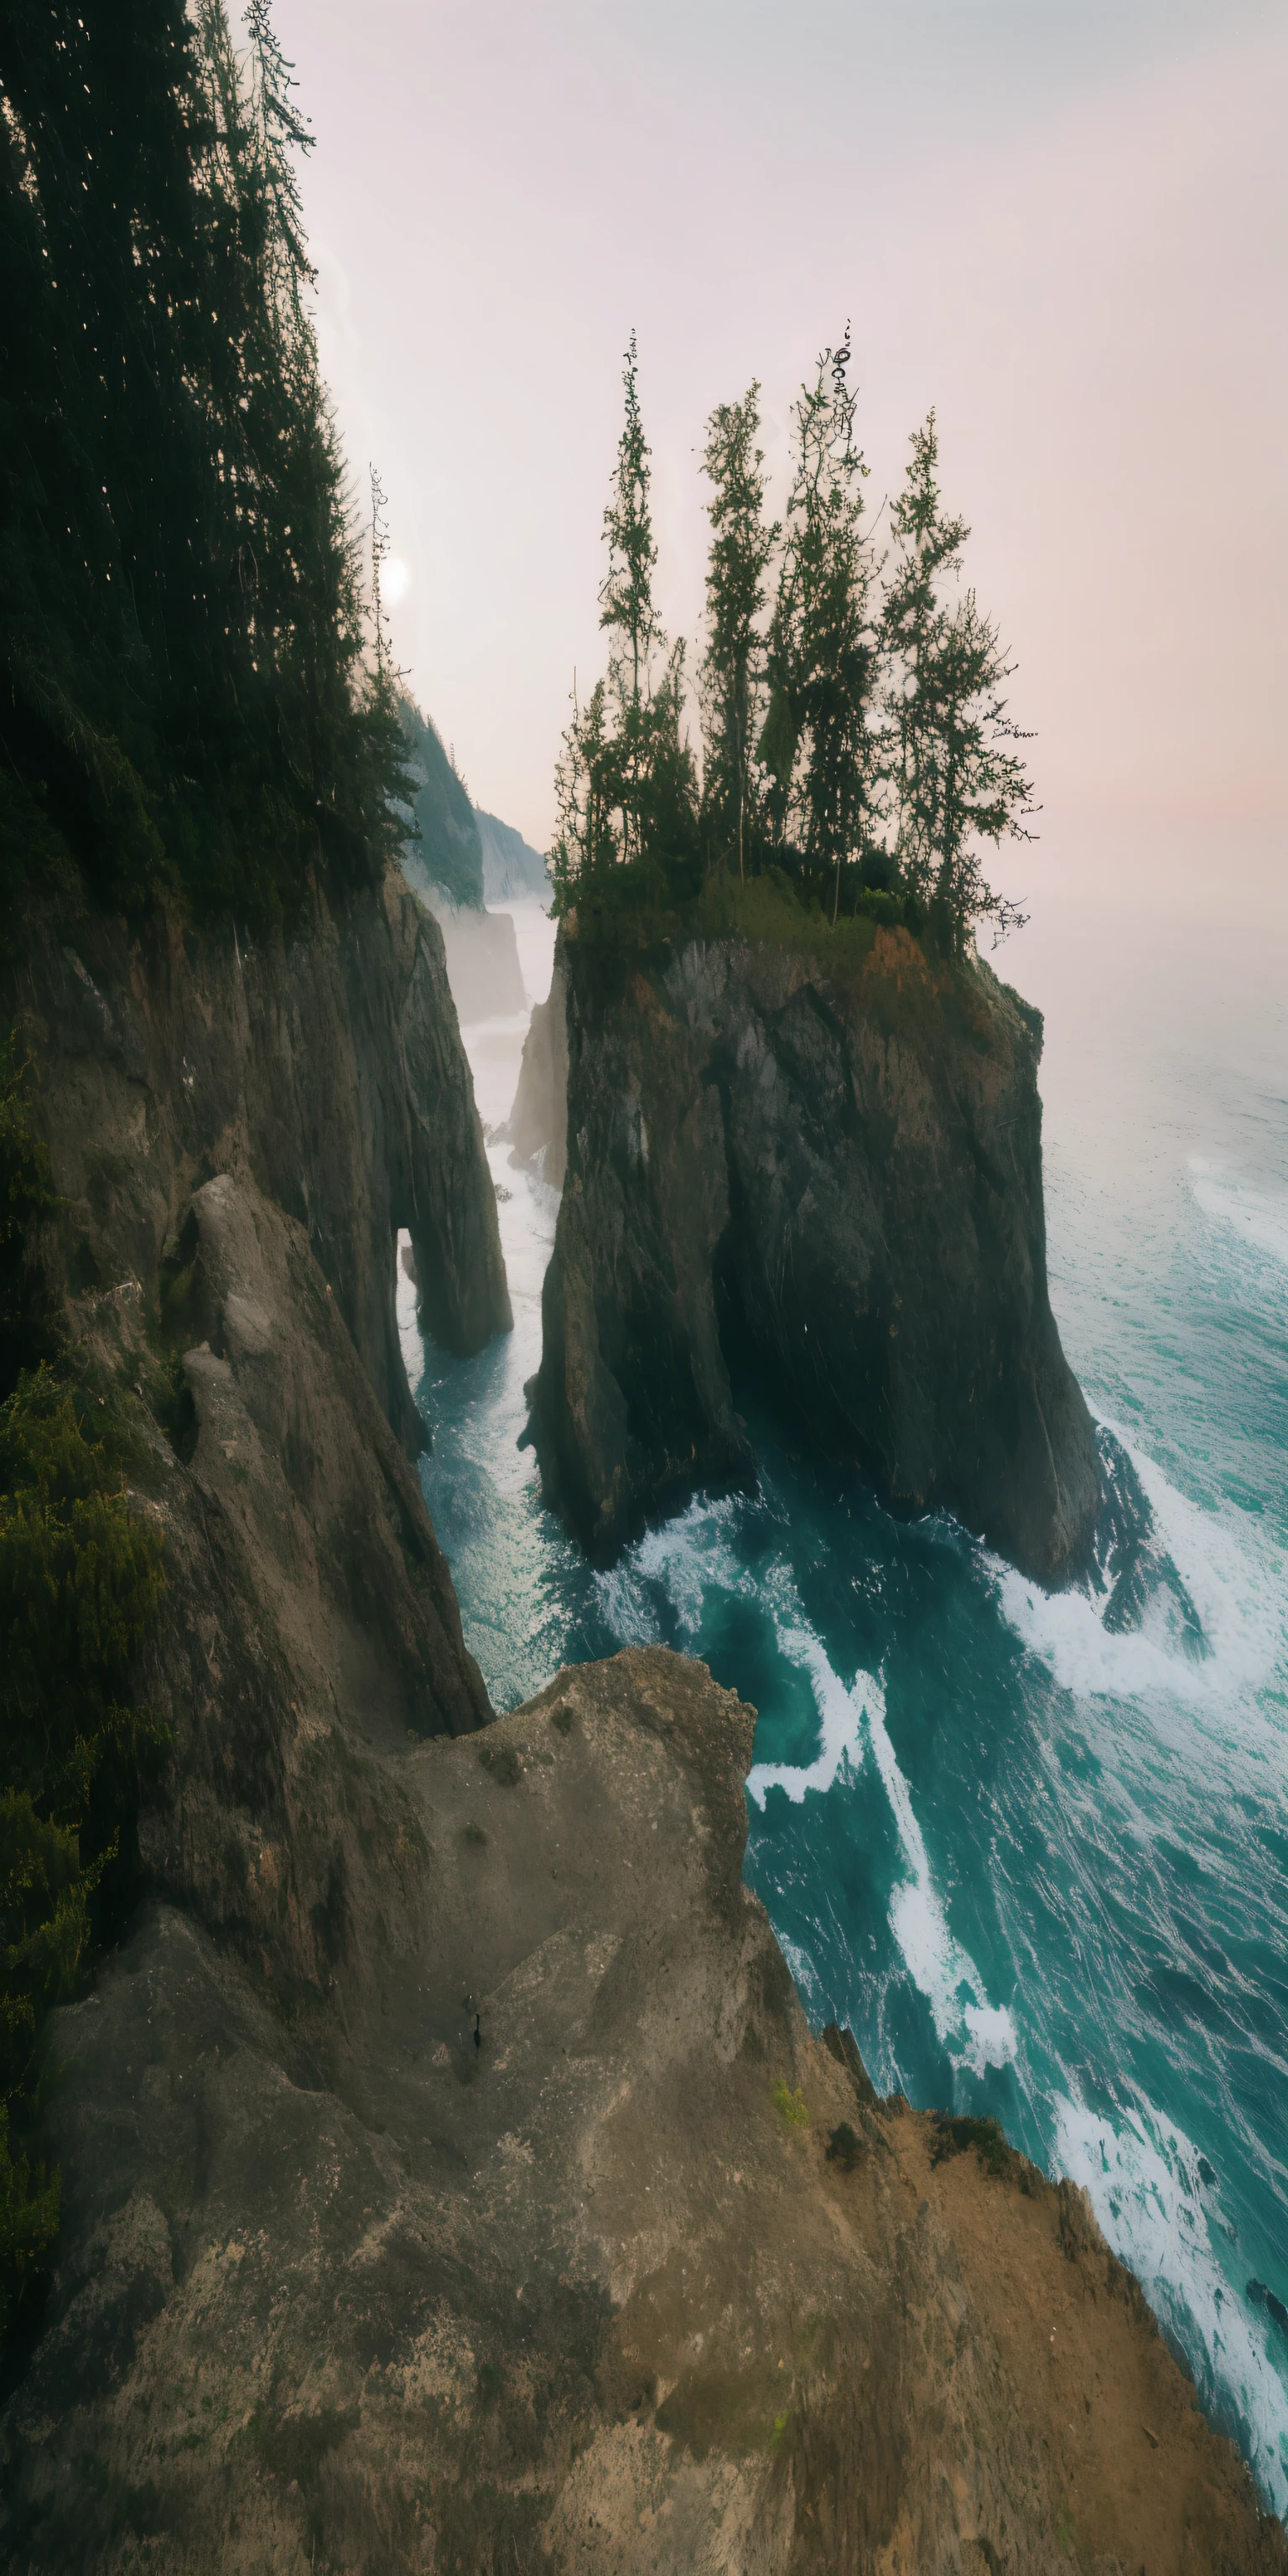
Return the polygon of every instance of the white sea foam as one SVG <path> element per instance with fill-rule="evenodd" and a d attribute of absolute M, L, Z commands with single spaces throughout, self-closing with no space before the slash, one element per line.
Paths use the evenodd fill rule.
<path fill-rule="evenodd" d="M 1212 1694 L 1257 1690 L 1288 1661 L 1288 1563 L 1281 1546 L 1257 1524 L 1240 1516 L 1220 1516 L 1190 1501 L 1174 1487 L 1153 1460 L 1126 1441 L 1121 1431 L 1109 1424 L 1129 1454 L 1154 1516 L 1157 1532 L 1194 1605 L 1210 1652 L 1207 1662 L 1194 1668 Z"/>
<path fill-rule="evenodd" d="M 403 1230 L 397 1237 L 395 1284 L 396 1318 L 405 1370 L 410 1391 L 415 1396 L 425 1372 L 425 1347 L 418 1320 L 418 1296 L 415 1284 L 404 1268 L 403 1257 L 404 1249 L 410 1257 L 411 1241 L 410 1234 Z"/>
<path fill-rule="evenodd" d="M 606 1622 L 612 1634 L 623 1646 L 661 1645 L 664 1641 L 657 1608 L 627 1561 L 596 1575 L 596 1586 Z"/>
<path fill-rule="evenodd" d="M 1091 1596 L 1076 1589 L 1050 1594 L 997 1558 L 990 1562 L 1004 1617 L 1027 1649 L 1045 1663 L 1061 1687 L 1080 1697 L 1113 1696 L 1131 1699 L 1162 1690 L 1191 1701 L 1209 1695 L 1210 1685 L 1203 1665 L 1171 1643 L 1165 1606 L 1150 1610 L 1136 1630 L 1110 1631 L 1104 1624 L 1106 1596 Z"/>
<path fill-rule="evenodd" d="M 778 1937 L 781 1950 L 789 1968 L 794 1982 L 808 2009 L 817 2014 L 827 2007 L 822 1985 L 813 1962 L 802 1948 L 785 1934 L 780 1933 Z"/>
<path fill-rule="evenodd" d="M 732 1500 L 722 1498 L 714 1501 L 698 1497 L 677 1518 L 647 1533 L 633 1551 L 633 1564 L 641 1581 L 659 1586 L 668 1597 L 685 1632 L 695 1637 L 701 1626 L 705 1596 L 712 1591 L 735 1592 L 746 1587 L 749 1580 L 740 1566 L 731 1543 Z"/>
<path fill-rule="evenodd" d="M 802 1802 L 807 1792 L 826 1793 L 838 1779 L 857 1774 L 863 1760 L 863 1726 L 867 1705 L 880 1699 L 880 1684 L 862 1671 L 848 1690 L 833 1668 L 819 1640 L 806 1625 L 778 1625 L 778 1645 L 786 1657 L 808 1673 L 821 1724 L 819 1748 L 809 1764 L 763 1763 L 755 1765 L 747 1780 L 748 1793 L 763 1809 L 768 1788 L 777 1786 L 794 1805 Z"/>
<path fill-rule="evenodd" d="M 748 1779 L 748 1792 L 763 1808 L 769 1787 L 779 1786 L 794 1803 L 857 1775 L 863 1763 L 865 1734 L 890 1806 L 908 1874 L 893 1891 L 889 1918 L 893 1936 L 912 1980 L 928 2002 L 938 2039 L 958 2066 L 973 2073 L 1014 2061 L 1019 2043 L 1011 2011 L 991 2004 L 976 1966 L 951 1931 L 933 1876 L 907 1781 L 901 1771 L 886 1724 L 884 1693 L 879 1679 L 861 1670 L 847 1690 L 811 1629 L 803 1625 L 778 1627 L 779 1644 L 784 1654 L 808 1673 L 822 1724 L 820 1746 L 809 1765 L 757 1764 Z"/>
<path fill-rule="evenodd" d="M 1119 2126 L 1061 2095 L 1055 2100 L 1054 2164 L 1087 2189 L 1100 2224 L 1117 2254 L 1134 2270 L 1153 2306 L 1194 2354 L 1197 2342 L 1206 2358 L 1209 2395 L 1223 2391 L 1243 2422 L 1252 2464 L 1269 2499 L 1282 2515 L 1288 2502 L 1288 2392 L 1270 2357 L 1265 2334 L 1233 2290 L 1214 2251 L 1200 2189 L 1197 2150 L 1171 2121 L 1145 2103 L 1125 2113 Z"/>
<path fill-rule="evenodd" d="M 1109 1599 L 1073 1589 L 1051 1595 L 997 1558 L 988 1559 L 1004 1615 L 1027 1648 L 1045 1663 L 1061 1687 L 1080 1697 L 1110 1696 L 1131 1699 L 1155 1693 L 1203 1710 L 1219 1724 L 1232 1696 L 1253 1694 L 1288 1663 L 1288 1568 L 1282 1550 L 1262 1528 L 1227 1513 L 1218 1515 L 1185 1497 L 1117 1424 L 1106 1422 L 1134 1467 L 1152 1512 L 1157 1535 L 1196 1611 L 1207 1653 L 1197 1657 L 1176 1639 L 1174 1604 L 1161 1593 L 1134 1630 L 1115 1631 L 1103 1625 Z M 1246 1742 L 1244 1710 L 1239 1711 L 1239 1732 Z"/>
<path fill-rule="evenodd" d="M 1191 1158 L 1192 1195 L 1203 1214 L 1278 1263 L 1288 1266 L 1288 1199 L 1282 1194 L 1259 1191 L 1223 1175 L 1220 1168 L 1198 1158 Z"/>
<path fill-rule="evenodd" d="M 875 1761 L 889 1800 L 911 1875 L 892 1895 L 890 1924 L 913 1980 L 928 2000 L 939 2040 L 958 2064 L 978 2075 L 986 2065 L 1003 2066 L 1015 2059 L 1019 2042 L 1010 2009 L 990 2005 L 978 1969 L 951 1931 L 933 1877 L 906 1779 L 900 1770 L 886 1726 L 883 1695 L 875 1692 L 868 1705 L 868 1723 Z"/>

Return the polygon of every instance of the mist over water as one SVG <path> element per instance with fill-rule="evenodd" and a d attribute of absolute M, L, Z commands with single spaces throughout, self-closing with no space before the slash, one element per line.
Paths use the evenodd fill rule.
<path fill-rule="evenodd" d="M 782 1425 L 746 1411 L 764 1473 L 756 1496 L 699 1500 L 597 1575 L 538 1502 L 522 1386 L 540 1360 L 540 1289 L 559 1202 L 501 1139 L 491 1144 L 515 1333 L 468 1363 L 422 1345 L 406 1283 L 401 1314 L 411 1377 L 434 1438 L 424 1488 L 460 1594 L 467 1637 L 498 1706 L 515 1705 L 565 1663 L 656 1640 L 699 1655 L 759 1710 L 746 1872 L 770 1913 L 812 2021 L 848 2020 L 876 2082 L 922 2103 L 993 2112 L 1038 2163 L 1087 2184 L 1102 2224 L 1278 2510 L 1288 2509 L 1288 2336 L 1248 2283 L 1288 2303 L 1288 951 L 1282 912 L 1250 931 L 1196 903 L 1167 923 L 1083 899 L 1045 900 L 1040 921 L 995 962 L 1049 1015 L 1043 1074 L 1051 1292 L 1066 1348 L 1099 1423 L 1107 1490 L 1097 1589 L 1047 1597 L 943 1516 L 897 1523 L 854 1478 L 799 1455 Z M 465 1028 L 484 1125 L 509 1115 L 525 1021 Z M 553 929 L 534 908 L 514 912 L 530 1000 L 548 989 Z"/>

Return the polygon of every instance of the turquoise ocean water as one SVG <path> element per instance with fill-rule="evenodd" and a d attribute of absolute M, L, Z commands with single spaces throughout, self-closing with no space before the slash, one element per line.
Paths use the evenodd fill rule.
<path fill-rule="evenodd" d="M 1166 920 L 1096 900 L 1056 895 L 996 963 L 1048 1014 L 1043 1086 L 1050 1283 L 1065 1346 L 1099 1424 L 1107 1483 L 1099 1588 L 1047 1598 L 944 1517 L 896 1523 L 854 1479 L 798 1455 L 780 1426 L 751 1419 L 764 1474 L 756 1497 L 696 1502 L 604 1574 L 594 1574 L 537 1501 L 532 1457 L 515 1446 L 540 1345 L 539 1296 L 558 1200 L 497 1141 L 490 1147 L 516 1319 L 514 1336 L 465 1364 L 422 1344 L 403 1282 L 403 1345 L 434 1444 L 424 1488 L 460 1594 L 467 1635 L 498 1707 L 527 1697 L 562 1664 L 652 1640 L 696 1653 L 759 1710 L 746 1873 L 768 1908 L 812 2021 L 848 2021 L 877 2083 L 922 2103 L 993 2112 L 1039 2164 L 1085 2182 L 1110 2241 L 1135 2270 L 1212 2411 L 1240 2441 L 1269 2503 L 1288 2511 L 1288 2335 L 1252 2282 L 1288 2306 L 1288 914 L 1213 923 L 1201 887 Z M 524 1021 L 466 1028 L 484 1122 L 502 1124 L 512 1099 Z M 531 999 L 548 984 L 551 926 L 528 908 L 514 915 Z"/>

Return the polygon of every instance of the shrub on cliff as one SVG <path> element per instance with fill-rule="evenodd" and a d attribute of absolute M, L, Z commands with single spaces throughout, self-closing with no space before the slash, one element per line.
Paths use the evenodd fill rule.
<path fill-rule="evenodd" d="M 31 2119 L 37 2043 L 43 2013 L 70 1992 L 87 1948 L 113 1929 L 134 1891 L 134 1820 L 141 1765 L 163 1740 L 153 1720 L 127 1703 L 129 1673 L 154 1621 L 163 1582 L 161 1536 L 132 1512 L 126 1488 L 131 1442 L 112 1404 L 77 1381 L 64 1359 L 26 1366 L 36 1342 L 54 1343 L 41 1303 L 34 1234 L 56 1212 L 43 1151 L 33 1132 L 13 1043 L 0 1049 L 0 1304 L 5 1326 L 0 1394 L 0 2331 L 50 2252 L 57 2229 L 58 2183 L 24 2153 L 16 2135 Z"/>

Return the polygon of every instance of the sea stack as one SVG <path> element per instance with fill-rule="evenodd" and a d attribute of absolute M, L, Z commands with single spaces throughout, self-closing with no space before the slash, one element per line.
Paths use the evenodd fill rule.
<path fill-rule="evenodd" d="M 601 1561 L 690 1492 L 746 1482 L 755 1464 L 736 1401 L 742 1379 L 787 1408 L 794 1428 L 821 1451 L 854 1460 L 895 1510 L 949 1510 L 1028 1574 L 1058 1584 L 1087 1561 L 1100 1483 L 1092 1420 L 1061 1347 L 1047 1292 L 1038 1087 L 1042 1019 L 975 957 L 942 960 L 903 929 L 878 927 L 833 958 L 732 936 L 629 951 L 564 935 L 568 1058 L 567 1179 L 544 1297 L 543 1362 L 530 1390 L 531 1424 L 546 1490 L 580 1540 Z"/>

